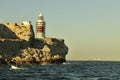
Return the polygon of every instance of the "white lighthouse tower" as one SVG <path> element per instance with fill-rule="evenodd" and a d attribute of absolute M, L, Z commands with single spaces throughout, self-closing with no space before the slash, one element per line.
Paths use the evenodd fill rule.
<path fill-rule="evenodd" d="M 42 14 L 40 13 L 37 20 L 36 25 L 36 38 L 45 38 L 45 22 Z"/>

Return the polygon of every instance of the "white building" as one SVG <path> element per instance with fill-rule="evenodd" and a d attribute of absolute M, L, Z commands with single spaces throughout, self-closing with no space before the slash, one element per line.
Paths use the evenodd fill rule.
<path fill-rule="evenodd" d="M 37 20 L 36 25 L 36 38 L 45 38 L 45 22 L 42 14 L 40 13 Z"/>

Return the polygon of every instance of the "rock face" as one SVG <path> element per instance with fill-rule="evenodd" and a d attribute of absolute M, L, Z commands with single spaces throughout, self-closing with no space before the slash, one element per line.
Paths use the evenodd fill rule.
<path fill-rule="evenodd" d="M 26 21 L 25 21 L 21 23 L 6 23 L 0 24 L 0 37 L 2 38 L 15 39 L 19 39 L 27 41 L 32 41 L 34 37 L 33 29 L 31 23 Z"/>
<path fill-rule="evenodd" d="M 64 44 L 64 40 L 63 39 L 49 38 L 39 39 L 35 39 L 34 36 L 33 28 L 30 22 L 23 22 L 21 23 L 6 23 L 0 24 L 0 63 L 16 63 L 23 64 L 38 63 L 43 64 L 43 63 L 47 64 L 54 63 L 62 63 L 66 61 L 65 57 L 68 51 L 68 47 Z"/>

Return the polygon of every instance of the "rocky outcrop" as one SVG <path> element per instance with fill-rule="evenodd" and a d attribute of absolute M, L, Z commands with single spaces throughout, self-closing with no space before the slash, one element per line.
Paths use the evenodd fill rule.
<path fill-rule="evenodd" d="M 21 23 L 6 23 L 0 24 L 0 63 L 16 63 L 23 64 L 38 63 L 43 64 L 57 63 L 61 63 L 66 61 L 65 57 L 68 51 L 68 47 L 64 44 L 64 40 L 62 39 L 50 38 L 36 39 L 34 38 L 34 34 L 32 26 L 30 22 L 23 22 Z"/>
<path fill-rule="evenodd" d="M 66 61 L 65 58 L 66 55 L 68 50 L 67 46 L 64 44 L 64 40 L 62 39 L 48 38 L 44 38 L 46 39 L 35 39 L 34 43 L 34 47 L 33 48 L 29 48 L 29 47 L 26 49 L 22 49 L 20 53 L 16 57 L 12 58 L 12 61 L 18 63 L 22 64 L 23 63 L 47 63 L 45 64 L 54 63 L 61 63 Z"/>
<path fill-rule="evenodd" d="M 34 34 L 32 26 L 30 22 L 25 21 L 21 23 L 6 23 L 0 24 L 0 37 L 2 38 L 15 39 L 19 39 L 28 41 L 32 41 L 34 38 Z"/>

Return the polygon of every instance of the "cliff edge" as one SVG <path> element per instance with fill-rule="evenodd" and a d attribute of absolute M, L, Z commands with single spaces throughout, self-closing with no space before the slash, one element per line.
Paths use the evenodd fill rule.
<path fill-rule="evenodd" d="M 30 22 L 23 22 L 21 23 L 4 23 L 0 24 L 0 63 L 10 63 L 27 64 L 36 63 L 45 64 L 58 63 L 62 63 L 66 61 L 66 55 L 68 52 L 68 47 L 65 45 L 64 40 L 65 39 L 49 38 L 48 37 L 41 39 L 36 39 L 34 36 L 33 26 L 32 26 Z"/>

